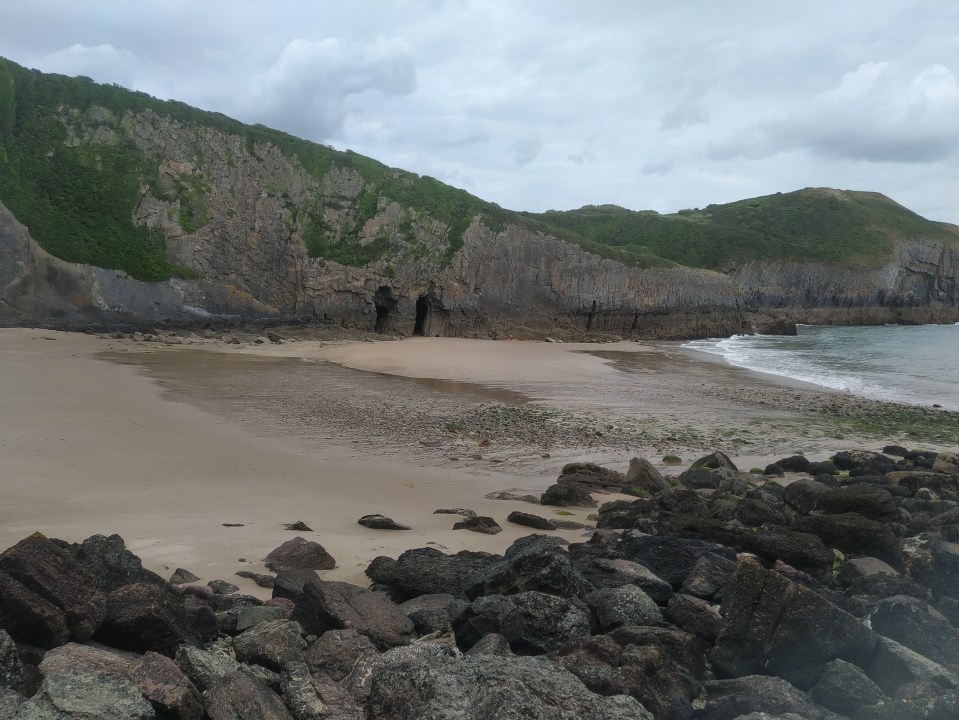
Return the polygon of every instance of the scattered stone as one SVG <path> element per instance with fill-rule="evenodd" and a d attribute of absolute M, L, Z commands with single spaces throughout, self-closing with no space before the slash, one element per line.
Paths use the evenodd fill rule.
<path fill-rule="evenodd" d="M 253 580 L 254 583 L 261 587 L 268 588 L 274 588 L 275 576 L 266 574 L 261 574 L 243 570 L 235 573 L 237 576 Z"/>
<path fill-rule="evenodd" d="M 305 522 L 301 521 L 295 521 L 297 522 L 283 524 L 286 530 L 304 532 L 313 532 L 313 529 L 308 526 Z"/>
<path fill-rule="evenodd" d="M 359 524 L 371 529 L 392 530 L 411 530 L 410 526 L 397 523 L 391 518 L 377 514 L 362 516 L 358 521 Z"/>
<path fill-rule="evenodd" d="M 541 505 L 550 505 L 564 507 L 570 506 L 585 507 L 596 507 L 597 503 L 592 497 L 587 489 L 574 485 L 569 485 L 553 484 L 545 491 L 540 498 Z"/>
<path fill-rule="evenodd" d="M 513 511 L 507 516 L 507 521 L 512 523 L 543 530 L 554 530 L 558 527 L 555 522 L 537 515 L 518 511 Z"/>
<path fill-rule="evenodd" d="M 223 580 L 216 579 L 208 582 L 207 584 L 215 595 L 227 595 L 235 593 L 239 591 L 239 587 L 236 585 Z"/>
<path fill-rule="evenodd" d="M 178 585 L 196 582 L 202 579 L 188 570 L 181 568 L 177 568 L 174 572 L 169 581 L 173 585 Z"/>
<path fill-rule="evenodd" d="M 484 495 L 484 498 L 489 499 L 516 501 L 521 501 L 539 505 L 541 499 L 537 496 L 529 494 L 522 494 L 510 491 L 495 491 Z"/>
<path fill-rule="evenodd" d="M 477 517 L 467 518 L 461 521 L 454 523 L 453 530 L 462 529 L 467 529 L 480 533 L 492 535 L 497 534 L 502 531 L 502 527 L 492 518 L 487 516 L 475 516 Z"/>
<path fill-rule="evenodd" d="M 269 553 L 265 560 L 266 567 L 275 572 L 288 568 L 296 569 L 327 570 L 335 568 L 335 560 L 320 544 L 301 537 L 297 537 L 284 543 Z"/>
<path fill-rule="evenodd" d="M 460 515 L 467 519 L 476 517 L 477 513 L 471 509 L 461 508 L 444 508 L 435 510 L 433 514 L 451 514 Z"/>
<path fill-rule="evenodd" d="M 647 460 L 643 458 L 634 457 L 631 461 L 625 477 L 626 486 L 632 488 L 639 488 L 646 491 L 650 496 L 672 487 L 672 483 L 668 480 Z"/>

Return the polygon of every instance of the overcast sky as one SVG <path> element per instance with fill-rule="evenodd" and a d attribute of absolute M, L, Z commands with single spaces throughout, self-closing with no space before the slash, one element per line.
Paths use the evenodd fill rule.
<path fill-rule="evenodd" d="M 267 125 L 341 149 L 349 148 L 390 165 L 435 177 L 511 209 L 540 211 L 606 203 L 669 212 L 809 186 L 880 191 L 929 218 L 959 223 L 959 8 L 956 0 L 806 0 L 802 3 L 765 0 L 337 0 L 150 0 L 1 0 L 0 5 L 0 54 L 30 68 L 83 75 Z"/>

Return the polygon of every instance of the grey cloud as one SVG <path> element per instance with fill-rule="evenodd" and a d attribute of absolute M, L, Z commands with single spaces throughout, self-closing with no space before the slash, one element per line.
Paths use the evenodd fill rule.
<path fill-rule="evenodd" d="M 516 165 L 521 166 L 527 165 L 537 158 L 542 148 L 542 141 L 538 138 L 532 138 L 515 142 L 509 147 Z"/>

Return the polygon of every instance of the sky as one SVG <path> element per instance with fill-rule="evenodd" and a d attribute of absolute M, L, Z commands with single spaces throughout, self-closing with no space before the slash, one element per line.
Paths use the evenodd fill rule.
<path fill-rule="evenodd" d="M 399 0 L 150 0 L 5 0 L 0 3 L 0 55 L 27 67 L 71 75 L 79 74 L 266 125 L 340 149 L 351 149 L 395 167 L 434 177 L 512 210 L 541 211 L 604 204 L 669 212 L 813 186 L 881 192 L 930 219 L 959 223 L 959 3 L 951 0 L 808 0 L 799 4 L 766 0 Z"/>

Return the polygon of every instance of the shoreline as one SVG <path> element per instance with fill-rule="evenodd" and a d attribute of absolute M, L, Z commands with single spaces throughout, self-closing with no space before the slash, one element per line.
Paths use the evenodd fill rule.
<path fill-rule="evenodd" d="M 646 457 L 659 467 L 666 451 L 680 451 L 685 464 L 725 444 L 742 470 L 803 450 L 817 461 L 836 449 L 877 448 L 877 440 L 860 437 L 791 436 L 778 428 L 782 422 L 801 423 L 801 415 L 756 403 L 749 395 L 801 396 L 819 401 L 827 394 L 763 383 L 708 363 L 682 361 L 651 346 L 620 343 L 641 366 L 631 375 L 592 353 L 608 351 L 613 346 L 559 344 L 419 338 L 413 341 L 289 343 L 245 346 L 198 338 L 193 345 L 138 342 L 40 330 L 0 330 L 0 388 L 6 401 L 0 423 L 6 505 L 0 512 L 0 540 L 10 545 L 35 530 L 76 543 L 95 533 L 119 533 L 147 567 L 168 578 L 180 566 L 207 580 L 226 579 L 257 595 L 263 590 L 232 575 L 240 569 L 262 572 L 262 559 L 274 548 L 295 536 L 281 525 L 304 520 L 315 532 L 301 534 L 322 543 L 338 562 L 324 577 L 365 585 L 364 569 L 373 558 L 429 545 L 450 553 L 465 549 L 501 552 L 530 529 L 503 521 L 513 509 L 549 515 L 556 509 L 483 497 L 496 489 L 538 494 L 554 481 L 565 462 L 587 459 L 623 471 L 633 456 Z M 504 532 L 494 536 L 451 530 L 455 516 L 432 514 L 442 507 L 466 507 L 499 520 Z M 415 528 L 411 531 L 376 531 L 357 526 L 359 516 L 380 512 Z M 762 442 L 751 443 L 746 418 L 776 428 Z M 344 359 L 377 367 L 363 372 L 333 363 Z M 383 372 L 387 364 L 422 377 L 413 380 Z M 464 374 L 488 387 L 471 398 Z M 573 507 L 571 519 L 586 522 L 591 510 Z M 502 403 L 503 392 L 528 399 L 520 404 Z M 583 531 L 558 531 L 567 541 L 580 539 Z"/>

